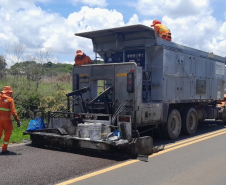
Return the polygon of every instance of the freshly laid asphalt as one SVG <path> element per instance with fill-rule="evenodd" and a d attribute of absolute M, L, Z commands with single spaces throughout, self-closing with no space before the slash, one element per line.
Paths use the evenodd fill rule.
<path fill-rule="evenodd" d="M 106 167 L 119 163 L 127 159 L 116 155 L 98 153 L 94 152 L 86 151 L 77 153 L 77 152 L 64 151 L 55 149 L 47 149 L 37 148 L 27 145 L 22 146 L 10 147 L 9 150 L 15 153 L 20 153 L 17 155 L 8 155 L 6 156 L 0 155 L 0 185 L 19 185 L 17 184 L 25 185 L 40 185 L 53 184 L 64 179 L 68 179 L 68 178 L 81 175 L 85 173 L 90 172 Z"/>
<path fill-rule="evenodd" d="M 38 184 L 42 185 L 55 184 L 61 182 L 109 167 L 129 160 L 128 156 L 121 156 L 120 153 L 108 153 L 85 151 L 74 151 L 46 148 L 36 148 L 29 145 L 22 145 L 18 146 L 10 147 L 9 150 L 20 154 L 5 156 L 0 155 L 0 185 L 16 185 L 21 184 L 25 185 Z M 207 154 L 209 147 L 213 150 L 218 150 L 223 145 L 226 138 L 221 136 L 216 142 L 214 142 L 209 146 L 208 142 L 202 142 L 193 146 L 188 146 L 183 148 L 169 153 L 165 153 L 162 157 L 159 156 L 152 158 L 151 162 L 146 163 L 142 162 L 141 166 L 135 166 L 135 164 L 129 165 L 127 168 L 136 175 L 140 180 L 146 170 L 150 170 L 150 174 L 157 174 L 156 170 L 160 172 L 165 169 L 166 163 L 169 169 L 163 172 L 170 177 L 176 177 L 179 179 L 174 181 L 177 185 L 182 183 L 178 183 L 180 179 L 177 175 L 178 173 L 186 175 L 183 168 L 192 170 L 192 166 L 201 170 L 200 166 L 189 164 L 195 162 L 200 161 L 204 163 L 205 160 L 210 161 L 209 165 L 203 165 L 203 168 L 211 166 L 213 158 L 219 164 L 226 161 L 217 160 L 217 157 L 223 158 L 226 151 L 220 150 L 221 154 L 215 155 L 215 151 L 209 152 L 213 156 L 203 158 Z M 221 122 L 216 122 L 210 121 L 199 125 L 198 131 L 195 136 L 181 136 L 175 141 L 171 141 L 162 139 L 157 136 L 154 137 L 155 145 L 162 144 L 171 144 L 183 140 L 189 139 L 189 138 L 219 130 L 224 129 L 225 125 Z M 132 185 L 143 181 L 133 181 L 125 177 L 127 171 L 123 171 L 123 167 L 118 170 L 106 173 L 107 176 L 103 177 L 103 183 L 98 180 L 97 183 L 103 184 L 107 183 L 109 179 L 112 175 L 116 178 L 120 177 L 123 183 Z M 79 182 L 79 184 L 88 184 L 93 182 L 92 180 L 100 178 L 100 176 L 96 176 L 95 179 L 91 178 L 86 181 Z M 222 167 L 217 170 L 217 166 L 215 165 L 216 172 L 213 171 L 213 175 L 219 173 L 219 170 L 226 170 Z M 202 151 L 204 152 L 195 161 L 191 156 L 197 156 Z M 148 178 L 144 179 L 143 184 L 150 184 Z M 159 176 L 155 175 L 157 179 L 162 178 L 160 173 Z M 165 183 L 162 181 L 156 181 L 160 184 Z M 176 166 L 177 173 L 173 171 Z M 160 160 L 161 164 L 155 164 Z M 116 179 L 115 182 L 119 183 L 120 181 Z M 170 166 L 171 161 L 174 165 Z M 189 165 L 185 164 L 186 161 Z M 190 173 L 194 173 L 191 170 Z M 201 148 L 205 150 L 200 150 Z"/>

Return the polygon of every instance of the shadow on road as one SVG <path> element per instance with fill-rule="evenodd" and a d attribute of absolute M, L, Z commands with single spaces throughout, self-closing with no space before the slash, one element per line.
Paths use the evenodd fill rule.
<path fill-rule="evenodd" d="M 20 153 L 12 152 L 14 151 L 10 151 L 7 153 L 2 154 L 4 153 L 0 153 L 0 156 L 4 156 L 4 157 L 8 156 L 12 156 L 21 155 Z"/>
<path fill-rule="evenodd" d="M 209 120 L 205 120 L 205 121 L 199 123 L 196 133 L 193 135 L 183 135 L 183 134 L 178 137 L 178 139 L 174 140 L 167 140 L 162 138 L 160 133 L 159 132 L 155 132 L 153 135 L 154 146 L 155 145 L 165 144 L 170 144 L 190 138 L 195 137 L 200 135 L 209 133 L 226 128 L 226 126 L 224 122 L 222 121 Z"/>
<path fill-rule="evenodd" d="M 49 150 L 61 152 L 70 153 L 78 155 L 91 157 L 96 158 L 105 158 L 103 159 L 118 161 L 118 162 L 123 161 L 130 159 L 134 156 L 131 156 L 123 150 L 106 151 L 102 151 L 89 149 L 78 148 L 74 149 L 66 148 L 62 148 L 50 146 L 43 146 L 45 147 L 40 147 L 47 150 Z M 36 146 L 32 146 L 32 144 L 29 144 L 28 146 L 37 148 Z"/>
<path fill-rule="evenodd" d="M 210 133 L 214 131 L 220 130 L 226 127 L 223 121 L 206 120 L 208 121 L 201 122 L 199 123 L 196 134 L 190 136 L 188 135 L 181 135 L 178 139 L 174 140 L 172 140 L 164 139 L 158 131 L 157 129 L 151 132 L 145 134 L 150 135 L 153 137 L 154 146 L 160 145 L 165 144 L 163 145 L 171 144 L 200 135 Z M 62 148 L 46 146 L 45 147 L 41 147 L 48 150 L 52 150 L 56 151 L 63 152 L 71 153 L 79 155 L 92 157 L 97 158 L 102 158 L 117 161 L 124 161 L 135 157 L 130 155 L 124 150 L 106 151 L 101 151 L 89 149 L 80 149 L 82 148 L 74 149 Z M 30 143 L 29 146 L 33 147 Z"/>

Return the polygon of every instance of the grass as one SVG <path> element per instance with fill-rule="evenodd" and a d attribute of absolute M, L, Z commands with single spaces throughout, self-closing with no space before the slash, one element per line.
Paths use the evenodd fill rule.
<path fill-rule="evenodd" d="M 17 127 L 17 123 L 15 121 L 13 122 L 14 126 L 11 137 L 10 138 L 10 143 L 21 143 L 23 139 L 28 139 L 31 137 L 28 135 L 23 135 L 23 132 L 26 131 L 26 130 L 28 126 L 28 124 L 30 120 L 24 119 L 25 120 L 21 120 L 21 127 Z M 0 141 L 0 144 L 2 144 L 2 141 L 4 137 L 4 133 Z"/>
<path fill-rule="evenodd" d="M 15 123 L 14 121 L 14 128 L 10 139 L 10 143 L 18 143 L 22 142 L 23 139 L 30 139 L 30 136 L 28 135 L 23 135 L 23 132 L 26 131 L 27 128 L 30 120 L 24 119 L 25 120 L 21 120 L 21 127 L 17 127 L 16 121 Z"/>
<path fill-rule="evenodd" d="M 34 92 L 35 92 L 36 83 L 32 82 L 28 83 L 28 82 L 25 77 L 17 76 L 8 76 L 8 77 L 4 79 L 0 79 L 0 92 L 3 88 L 3 87 L 7 85 L 12 87 L 13 91 L 15 92 L 15 96 L 18 92 L 21 92 L 20 96 L 18 96 L 18 100 L 22 101 L 20 100 L 27 99 L 23 96 L 27 96 L 33 93 L 31 93 L 27 95 L 27 91 Z M 41 97 L 51 96 L 55 93 L 59 91 L 71 91 L 72 87 L 71 83 L 63 82 L 58 81 L 60 82 L 55 82 L 51 83 L 41 82 L 38 89 L 37 93 L 41 95 Z M 31 137 L 28 135 L 23 136 L 23 132 L 27 130 L 28 124 L 31 119 L 22 119 L 21 121 L 22 125 L 18 128 L 16 123 L 14 120 L 14 128 L 10 139 L 10 143 L 18 143 L 22 142 L 23 139 L 28 139 Z M 1 145 L 4 137 L 4 132 L 0 142 Z M 15 105 L 17 106 L 18 105 L 17 100 L 15 100 Z M 17 108 L 17 112 L 18 114 L 18 110 Z M 20 114 L 19 117 L 21 118 Z"/>
<path fill-rule="evenodd" d="M 98 85 L 97 83 L 98 88 L 97 86 L 98 90 L 97 88 L 97 93 L 98 95 L 103 92 L 104 92 L 105 88 L 104 86 L 105 82 L 104 80 L 99 80 L 97 81 Z"/>
<path fill-rule="evenodd" d="M 30 91 L 35 92 L 36 87 L 36 83 L 34 82 L 28 82 L 25 77 L 17 76 L 8 76 L 7 78 L 1 79 L 0 80 L 0 91 L 2 90 L 4 86 L 11 86 L 13 90 L 15 93 L 14 95 L 18 94 L 17 93 L 22 91 L 22 94 L 19 96 L 22 96 L 24 90 L 27 91 L 27 90 Z M 39 85 L 38 91 L 37 92 L 42 95 L 47 96 L 51 96 L 54 92 L 58 91 L 67 90 L 72 91 L 72 85 L 71 83 L 61 82 L 41 82 Z"/>
<path fill-rule="evenodd" d="M 34 92 L 36 92 L 35 90 L 36 86 L 35 82 L 31 82 L 29 83 L 26 78 L 27 77 L 15 76 L 8 76 L 5 78 L 0 79 L 0 91 L 2 90 L 4 86 L 11 86 L 14 92 L 13 96 L 17 94 L 19 92 L 21 92 L 20 97 L 19 95 L 16 101 L 15 99 L 15 104 L 17 107 L 19 103 L 23 102 L 27 102 L 27 98 Z M 67 81 L 60 81 L 48 82 L 44 80 L 40 83 L 37 93 L 42 97 L 52 96 L 54 93 L 62 91 L 72 91 L 72 85 L 71 81 L 65 80 Z M 19 115 L 20 116 L 22 125 L 18 128 L 16 123 L 14 120 L 14 128 L 10 139 L 10 143 L 18 143 L 22 142 L 23 139 L 28 139 L 31 137 L 28 135 L 23 136 L 23 132 L 27 130 L 28 124 L 31 119 L 24 119 Z M 1 145 L 4 136 L 4 132 L 0 142 Z M 17 108 L 17 112 L 18 114 L 18 110 Z M 29 92 L 31 93 L 26 93 Z"/>
<path fill-rule="evenodd" d="M 44 83 L 40 84 L 40 86 L 38 90 L 39 93 L 44 95 L 45 96 L 51 96 L 54 92 L 64 90 L 68 90 L 72 91 L 72 85 L 67 83 L 59 82 L 61 83 Z"/>

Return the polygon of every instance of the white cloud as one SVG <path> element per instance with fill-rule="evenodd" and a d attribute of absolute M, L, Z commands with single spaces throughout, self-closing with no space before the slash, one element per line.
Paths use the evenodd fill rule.
<path fill-rule="evenodd" d="M 92 7 L 95 6 L 102 7 L 106 7 L 107 5 L 106 0 L 71 0 L 74 6 L 75 4 L 75 7 L 78 3 L 82 3 L 86 5 L 88 5 Z"/>
<path fill-rule="evenodd" d="M 209 0 L 202 0 L 198 1 L 194 0 L 185 0 L 187 1 L 179 0 L 172 1 L 168 0 L 161 0 L 157 1 L 151 0 L 137 0 L 136 7 L 141 14 L 151 16 L 152 19 L 157 19 L 161 17 L 160 21 L 170 29 L 172 34 L 173 42 L 174 42 L 194 48 L 206 51 L 207 52 L 213 52 L 221 56 L 226 56 L 226 37 L 224 33 L 226 32 L 226 22 L 222 24 L 223 23 L 219 21 L 212 15 L 213 11 Z M 151 23 L 151 20 L 146 20 L 141 22 L 149 27 Z"/>
<path fill-rule="evenodd" d="M 51 48 L 60 58 L 61 62 L 66 61 L 73 63 L 74 55 L 77 49 L 80 49 L 94 59 L 93 46 L 91 40 L 75 36 L 75 33 L 102 29 L 134 24 L 142 24 L 150 26 L 155 18 L 152 16 L 148 20 L 143 20 L 136 14 L 133 15 L 126 24 L 123 19 L 123 15 L 115 10 L 112 10 L 100 8 L 91 8 L 87 6 L 82 7 L 79 11 L 71 13 L 66 19 L 58 14 L 44 11 L 33 3 L 38 2 L 44 2 L 48 0 L 25 0 L 15 1 L 14 5 L 11 0 L 0 0 L 0 25 L 4 25 L 0 27 L 0 48 L 2 47 L 7 43 L 19 42 L 25 44 L 27 49 L 25 54 L 28 55 L 33 56 L 35 51 L 42 48 Z M 224 23 L 217 21 L 212 15 L 210 6 L 208 0 L 202 0 L 197 3 L 193 0 L 187 0 L 186 2 L 177 0 L 173 3 L 167 0 L 160 0 L 159 2 L 151 0 L 139 0 L 140 3 L 143 3 L 144 8 L 143 12 L 148 11 L 147 15 L 160 15 L 162 23 L 166 25 L 172 32 L 173 42 L 210 52 L 223 56 L 226 56 L 226 22 Z M 183 6 L 187 6 L 191 13 L 186 10 L 184 14 L 180 11 L 172 11 L 178 9 Z M 183 14 L 182 16 L 176 16 L 180 14 Z M 162 3 L 165 3 L 163 7 Z"/>
<path fill-rule="evenodd" d="M 215 54 L 222 56 L 226 56 L 226 34 L 225 36 L 226 28 L 226 22 L 222 23 L 222 22 L 216 20 L 216 18 L 211 15 L 205 14 L 207 15 L 199 16 L 190 16 L 178 18 L 173 18 L 166 16 L 165 15 L 162 19 L 162 23 L 164 24 L 171 30 L 173 42 L 174 42 L 194 48 L 202 50 L 208 52 L 212 52 Z"/>
<path fill-rule="evenodd" d="M 207 43 L 213 38 L 217 36 L 216 29 L 217 26 L 218 28 L 218 24 L 215 18 L 211 16 L 207 16 L 202 18 L 203 19 L 198 19 L 194 17 L 190 17 L 173 19 L 169 17 L 165 16 L 164 18 L 163 16 L 163 24 L 164 24 L 171 30 L 172 36 L 174 42 L 190 46 L 190 47 L 194 47 L 198 49 L 202 49 L 209 50 L 206 46 Z"/>
<path fill-rule="evenodd" d="M 0 25 L 5 25 L 0 28 L 0 47 L 2 47 L 7 43 L 14 43 L 19 42 L 25 44 L 28 49 L 26 55 L 32 55 L 32 53 L 39 48 L 52 48 L 54 52 L 60 55 L 71 55 L 71 60 L 73 61 L 75 53 L 77 49 L 82 49 L 86 53 L 94 60 L 93 46 L 91 41 L 92 40 L 74 36 L 75 33 L 80 32 L 96 30 L 105 28 L 116 27 L 125 25 L 124 23 L 122 14 L 116 11 L 117 10 L 112 10 L 97 8 L 82 7 L 79 12 L 75 12 L 69 15 L 68 18 L 61 17 L 59 14 L 49 13 L 34 5 L 26 9 L 18 11 L 15 10 L 9 11 L 1 9 L 0 12 Z"/>
<path fill-rule="evenodd" d="M 213 52 L 222 56 L 226 56 L 226 34 L 225 36 L 226 30 L 226 22 L 225 22 L 220 26 L 219 33 L 218 31 L 216 35 L 218 35 L 214 38 L 213 38 L 212 42 L 209 43 L 208 46 Z"/>
<path fill-rule="evenodd" d="M 75 28 L 77 30 L 75 30 L 76 32 L 79 28 L 79 31 L 87 31 L 96 30 L 104 28 L 108 28 L 112 27 L 123 26 L 124 24 L 123 19 L 123 15 L 115 10 L 111 10 L 98 8 L 91 8 L 84 6 L 86 7 L 82 7 L 82 8 L 79 12 L 75 12 L 69 15 L 67 20 L 67 24 Z"/>
<path fill-rule="evenodd" d="M 134 14 L 129 20 L 130 21 L 126 24 L 128 25 L 139 24 L 140 22 L 139 23 L 139 19 L 137 15 L 138 14 Z"/>
<path fill-rule="evenodd" d="M 175 17 L 179 17 L 192 16 L 201 14 L 206 11 L 210 13 L 212 11 L 209 5 L 209 1 L 207 0 L 185 0 L 187 1 L 181 0 L 172 0 L 174 1 L 168 0 L 157 0 L 159 1 L 153 0 L 138 0 L 136 4 L 135 5 L 136 9 L 143 15 L 156 16 L 169 16 L 175 18 Z"/>

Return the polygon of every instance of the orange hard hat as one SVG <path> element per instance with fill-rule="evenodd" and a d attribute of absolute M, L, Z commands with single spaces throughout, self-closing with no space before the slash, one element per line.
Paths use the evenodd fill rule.
<path fill-rule="evenodd" d="M 6 86 L 2 89 L 4 90 L 0 92 L 4 94 L 7 93 L 12 93 L 13 92 L 10 86 Z"/>
<path fill-rule="evenodd" d="M 152 25 L 150 26 L 153 27 L 157 24 L 161 24 L 161 22 L 157 20 L 154 20 Z"/>
<path fill-rule="evenodd" d="M 84 54 L 81 50 L 77 50 L 76 52 L 76 56 L 79 55 L 83 55 Z"/>

